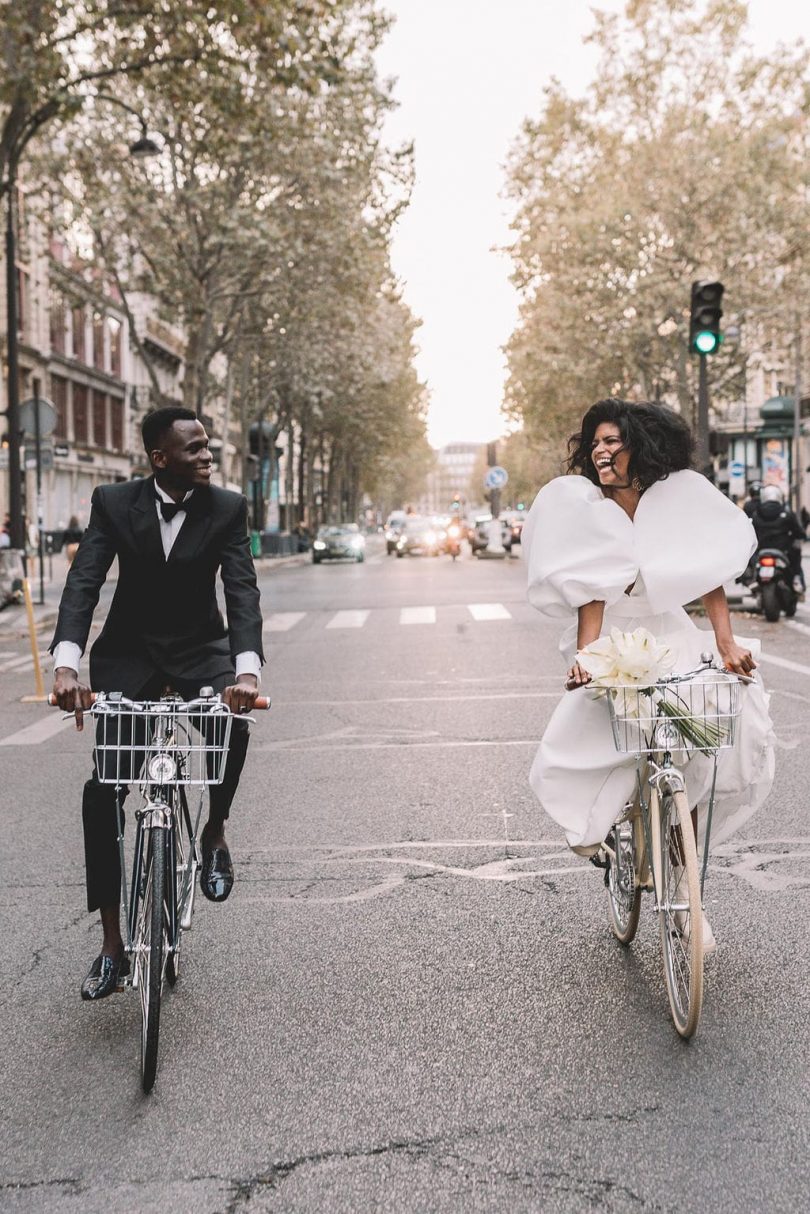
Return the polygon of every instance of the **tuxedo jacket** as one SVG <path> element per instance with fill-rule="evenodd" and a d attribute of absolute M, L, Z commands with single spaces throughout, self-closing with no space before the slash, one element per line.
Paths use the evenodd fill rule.
<path fill-rule="evenodd" d="M 167 559 L 163 551 L 153 476 L 140 480 L 98 487 L 93 493 L 90 520 L 66 580 L 51 648 L 66 640 L 85 648 L 99 593 L 114 558 L 118 558 L 120 575 L 107 619 L 90 652 L 90 686 L 99 691 L 120 691 L 134 697 L 156 674 L 206 684 L 233 671 L 236 654 L 252 650 L 262 659 L 262 620 L 256 576 L 247 533 L 247 505 L 244 496 L 215 487 L 196 488 L 188 502 L 187 513 Z M 227 630 L 216 600 L 216 573 L 222 576 L 228 624 Z"/>

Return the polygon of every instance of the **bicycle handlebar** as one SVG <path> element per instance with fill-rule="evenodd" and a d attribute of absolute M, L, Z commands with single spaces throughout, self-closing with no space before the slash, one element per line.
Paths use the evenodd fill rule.
<path fill-rule="evenodd" d="M 211 703 L 210 699 L 197 699 L 188 702 L 173 700 L 174 705 L 184 708 L 195 707 L 201 707 Z M 258 696 L 251 710 L 268 710 L 271 706 L 271 699 L 266 696 Z M 138 702 L 123 697 L 115 702 L 125 707 L 132 707 Z M 59 707 L 54 694 L 50 693 L 47 701 L 50 707 Z M 91 692 L 91 706 L 96 704 L 100 693 Z"/>

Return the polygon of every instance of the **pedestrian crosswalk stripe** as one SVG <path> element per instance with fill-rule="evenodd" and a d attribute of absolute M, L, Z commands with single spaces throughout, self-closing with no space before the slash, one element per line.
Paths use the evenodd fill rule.
<path fill-rule="evenodd" d="M 286 632 L 292 628 L 306 616 L 306 612 L 276 612 L 265 618 L 263 627 L 265 631 L 276 632 L 274 631 Z"/>
<path fill-rule="evenodd" d="M 512 618 L 511 614 L 506 607 L 499 603 L 485 603 L 483 604 L 469 604 L 468 609 L 473 617 L 476 621 L 495 620 L 503 620 Z"/>
<path fill-rule="evenodd" d="M 326 626 L 327 629 L 360 628 L 363 627 L 370 613 L 368 610 L 343 610 L 337 612 L 329 621 Z"/>
<path fill-rule="evenodd" d="M 399 623 L 403 625 L 420 624 L 436 624 L 436 611 L 435 607 L 427 606 L 429 607 L 401 607 Z"/>
<path fill-rule="evenodd" d="M 33 723 L 10 735 L 0 740 L 0 746 L 29 745 L 34 745 L 43 743 L 71 725 L 76 725 L 73 716 L 65 718 L 59 712 L 41 716 L 41 717 Z"/>

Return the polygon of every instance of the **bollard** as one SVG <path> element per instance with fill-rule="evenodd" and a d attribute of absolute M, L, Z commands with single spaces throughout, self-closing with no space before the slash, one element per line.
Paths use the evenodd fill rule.
<path fill-rule="evenodd" d="M 23 590 L 34 668 L 36 688 L 35 694 L 22 697 L 21 702 L 31 702 L 38 703 L 48 701 L 45 693 L 42 669 L 39 653 L 34 614 L 29 581 L 26 576 L 23 580 Z"/>

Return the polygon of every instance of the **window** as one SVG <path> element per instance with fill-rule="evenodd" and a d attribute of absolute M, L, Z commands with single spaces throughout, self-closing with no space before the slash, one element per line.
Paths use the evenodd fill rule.
<path fill-rule="evenodd" d="M 121 323 L 115 317 L 107 317 L 107 324 L 109 333 L 110 351 L 110 373 L 119 378 L 121 377 Z"/>
<path fill-rule="evenodd" d="M 51 396 L 57 412 L 56 426 L 54 432 L 54 438 L 61 439 L 66 439 L 68 434 L 68 414 L 67 381 L 58 375 L 51 375 Z"/>
<path fill-rule="evenodd" d="M 92 394 L 93 440 L 94 446 L 104 448 L 108 447 L 107 428 L 107 397 L 105 393 L 94 390 Z"/>
<path fill-rule="evenodd" d="M 105 318 L 102 313 L 94 313 L 93 318 L 93 365 L 97 370 L 105 370 L 104 345 Z"/>
<path fill-rule="evenodd" d="M 17 329 L 19 338 L 25 339 L 28 326 L 27 319 L 29 276 L 28 272 L 17 266 L 16 275 Z"/>
<path fill-rule="evenodd" d="M 59 291 L 51 291 L 49 306 L 50 342 L 51 350 L 55 353 L 64 354 L 66 349 L 66 333 L 65 329 L 66 323 L 66 308 L 64 299 Z"/>
<path fill-rule="evenodd" d="M 73 384 L 73 406 L 74 440 L 76 444 L 86 446 L 89 440 L 88 429 L 89 416 L 88 411 L 88 391 L 85 386 L 78 384 Z"/>
<path fill-rule="evenodd" d="M 86 362 L 85 317 L 83 304 L 74 304 L 72 308 L 72 349 L 73 357 L 82 363 Z"/>
<path fill-rule="evenodd" d="M 122 451 L 124 447 L 123 434 L 124 403 L 121 398 L 111 397 L 110 402 L 111 440 L 110 445 L 113 450 Z"/>

